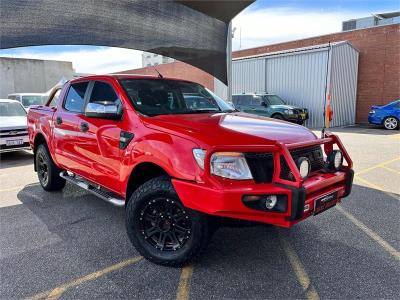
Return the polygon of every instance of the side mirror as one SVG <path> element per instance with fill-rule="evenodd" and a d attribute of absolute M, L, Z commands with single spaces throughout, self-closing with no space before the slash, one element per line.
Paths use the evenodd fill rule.
<path fill-rule="evenodd" d="M 87 117 L 96 118 L 111 119 L 116 120 L 121 119 L 122 115 L 122 107 L 123 106 L 119 105 L 104 103 L 88 103 L 85 110 L 85 114 Z"/>
<path fill-rule="evenodd" d="M 264 101 L 262 101 L 261 104 L 261 106 L 267 107 L 267 103 Z"/>

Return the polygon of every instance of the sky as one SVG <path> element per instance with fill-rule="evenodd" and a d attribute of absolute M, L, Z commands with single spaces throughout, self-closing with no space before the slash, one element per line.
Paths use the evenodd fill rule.
<path fill-rule="evenodd" d="M 233 28 L 236 28 L 233 40 L 233 50 L 243 49 L 321 35 L 341 31 L 342 21 L 360 17 L 365 17 L 375 13 L 382 13 L 400 10 L 400 0 L 279 0 L 258 0 L 233 19 Z M 12 49 L 0 50 L 0 56 L 71 61 L 76 72 L 81 73 L 90 73 L 94 74 L 116 72 L 141 67 L 141 51 L 118 48 L 89 46 L 40 46 L 38 47 L 27 47 Z"/>

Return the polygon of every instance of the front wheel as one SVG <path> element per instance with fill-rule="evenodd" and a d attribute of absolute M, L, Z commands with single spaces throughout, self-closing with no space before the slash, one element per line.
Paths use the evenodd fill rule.
<path fill-rule="evenodd" d="M 53 191 L 60 190 L 64 187 L 66 183 L 65 179 L 61 178 L 59 175 L 61 171 L 54 163 L 48 149 L 44 144 L 40 144 L 37 149 L 35 154 L 35 158 L 36 168 L 38 176 L 39 181 L 44 190 L 49 191 Z"/>
<path fill-rule="evenodd" d="M 272 116 L 272 118 L 280 120 L 284 120 L 284 117 L 280 114 L 276 114 Z"/>
<path fill-rule="evenodd" d="M 128 235 L 132 243 L 135 247 L 145 258 L 154 263 L 166 266 L 172 266 L 177 267 L 190 262 L 205 250 L 212 232 L 210 228 L 207 216 L 185 208 L 179 199 L 169 178 L 164 176 L 152 179 L 146 182 L 135 191 L 128 202 L 126 209 L 126 226 Z"/>
<path fill-rule="evenodd" d="M 393 117 L 386 117 L 383 122 L 385 129 L 390 130 L 394 130 L 399 128 L 399 122 L 397 118 Z"/>

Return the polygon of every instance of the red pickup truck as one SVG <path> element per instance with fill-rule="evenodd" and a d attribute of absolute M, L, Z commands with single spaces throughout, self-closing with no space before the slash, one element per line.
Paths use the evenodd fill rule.
<path fill-rule="evenodd" d="M 313 215 L 320 213 L 333 206 L 350 193 L 353 179 L 352 162 L 348 154 L 337 136 L 327 133 L 320 139 L 305 127 L 281 121 L 239 112 L 201 85 L 187 81 L 160 77 L 131 75 L 107 75 L 85 77 L 73 80 L 53 92 L 46 106 L 31 107 L 28 116 L 29 139 L 34 153 L 34 164 L 41 186 L 48 191 L 62 190 L 68 180 L 114 205 L 125 207 L 127 233 L 132 243 L 143 256 L 155 263 L 171 266 L 179 266 L 191 260 L 204 250 L 215 228 L 216 220 L 236 219 L 260 222 L 285 227 L 289 227 Z"/>

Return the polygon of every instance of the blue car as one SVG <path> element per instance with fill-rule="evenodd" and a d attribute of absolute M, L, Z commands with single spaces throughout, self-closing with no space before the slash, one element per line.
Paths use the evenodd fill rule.
<path fill-rule="evenodd" d="M 372 106 L 368 116 L 368 120 L 370 124 L 383 125 L 386 129 L 390 130 L 394 130 L 399 128 L 400 111 L 400 100 L 397 100 L 383 106 Z"/>

